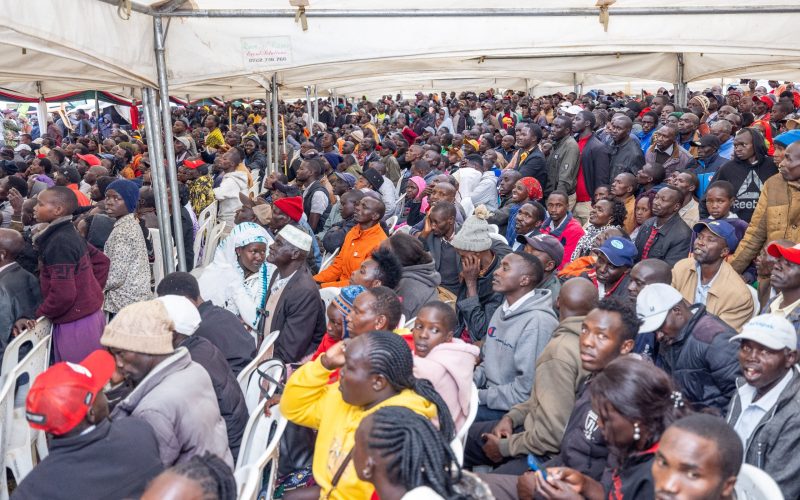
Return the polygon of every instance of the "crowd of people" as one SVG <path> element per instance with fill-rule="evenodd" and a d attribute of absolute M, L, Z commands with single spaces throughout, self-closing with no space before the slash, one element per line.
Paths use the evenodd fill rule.
<path fill-rule="evenodd" d="M 745 466 L 768 473 L 787 498 L 800 498 L 800 462 L 792 452 L 800 438 L 800 339 L 800 94 L 791 83 L 742 84 L 691 93 L 684 107 L 666 90 L 634 96 L 593 91 L 536 97 L 512 90 L 318 101 L 319 117 L 309 116 L 305 102 L 280 102 L 279 151 L 268 161 L 267 109 L 259 103 L 176 107 L 172 127 L 178 181 L 179 213 L 188 269 L 154 280 L 152 228 L 158 228 L 147 137 L 141 124 L 123 128 L 85 114 L 55 115 L 46 127 L 35 127 L 6 109 L 0 176 L 0 352 L 40 316 L 52 322 L 52 365 L 32 382 L 25 403 L 27 422 L 48 435 L 49 454 L 12 488 L 12 499 L 66 498 L 237 498 L 233 473 L 250 413 L 236 376 L 257 357 L 269 332 L 279 332 L 270 351 L 290 374 L 270 401 L 289 422 L 281 440 L 276 498 L 391 499 L 737 498 L 737 476 Z M 216 248 L 193 244 L 206 236 L 198 222 L 212 205 L 223 236 Z"/>

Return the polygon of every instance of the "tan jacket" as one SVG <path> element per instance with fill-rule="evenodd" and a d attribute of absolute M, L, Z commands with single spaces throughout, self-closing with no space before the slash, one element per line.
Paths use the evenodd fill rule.
<path fill-rule="evenodd" d="M 738 247 L 731 264 L 737 272 L 743 272 L 766 244 L 777 239 L 787 239 L 796 242 L 800 241 L 800 183 L 796 182 L 787 183 L 779 173 L 768 179 L 764 184 L 749 226 L 743 238 Z"/>
<path fill-rule="evenodd" d="M 718 275 L 714 280 L 707 297 L 706 308 L 709 313 L 717 316 L 737 331 L 752 317 L 755 311 L 752 294 L 740 276 L 727 262 L 723 262 Z M 698 280 L 696 261 L 691 256 L 676 263 L 672 272 L 672 286 L 679 291 L 688 302 L 694 303 Z"/>
<path fill-rule="evenodd" d="M 512 421 L 515 427 L 524 426 L 524 431 L 500 440 L 500 450 L 503 456 L 513 457 L 533 453 L 539 455 L 549 455 L 557 453 L 569 418 L 574 406 L 577 389 L 589 374 L 581 366 L 579 347 L 579 337 L 584 316 L 574 316 L 561 321 L 536 362 L 536 375 L 531 395 L 528 401 L 516 405 L 506 414 Z"/>

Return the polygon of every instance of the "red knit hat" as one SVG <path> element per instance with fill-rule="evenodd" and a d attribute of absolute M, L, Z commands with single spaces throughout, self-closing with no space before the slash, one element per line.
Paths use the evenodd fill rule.
<path fill-rule="evenodd" d="M 273 205 L 278 208 L 291 219 L 296 222 L 299 222 L 303 214 L 303 202 L 301 197 L 295 196 L 296 197 L 281 198 L 273 202 Z"/>

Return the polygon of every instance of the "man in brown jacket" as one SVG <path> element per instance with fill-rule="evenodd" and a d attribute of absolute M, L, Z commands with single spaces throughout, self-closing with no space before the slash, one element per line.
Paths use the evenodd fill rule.
<path fill-rule="evenodd" d="M 767 242 L 782 239 L 786 239 L 796 242 L 800 241 L 800 140 L 788 146 L 783 160 L 779 166 L 779 175 L 772 176 L 764 184 L 749 226 L 730 264 L 738 272 L 743 272 L 766 244 Z"/>
<path fill-rule="evenodd" d="M 753 295 L 748 286 L 725 259 L 736 245 L 735 229 L 723 219 L 697 223 L 693 229 L 695 237 L 692 256 L 678 262 L 674 267 L 672 273 L 672 284 L 690 304 L 704 304 L 709 313 L 717 316 L 737 331 L 755 314 Z"/>
<path fill-rule="evenodd" d="M 591 281 L 581 278 L 573 278 L 562 286 L 557 303 L 560 315 L 560 322 L 551 339 L 536 362 L 537 373 L 530 398 L 525 402 L 514 406 L 498 421 L 477 423 L 471 427 L 465 453 L 465 466 L 484 464 L 498 466 L 488 480 L 509 481 L 516 485 L 516 476 L 527 470 L 527 456 L 530 452 L 543 461 L 558 452 L 565 427 L 574 406 L 577 389 L 588 374 L 581 366 L 579 341 L 583 317 L 597 305 L 598 297 L 597 292 Z"/>

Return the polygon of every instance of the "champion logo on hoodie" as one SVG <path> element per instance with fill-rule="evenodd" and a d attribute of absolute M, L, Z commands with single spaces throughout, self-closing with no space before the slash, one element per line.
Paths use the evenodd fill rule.
<path fill-rule="evenodd" d="M 492 326 L 488 328 L 487 335 L 490 337 L 495 337 L 496 327 Z"/>

